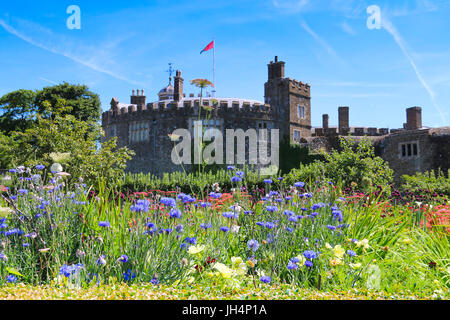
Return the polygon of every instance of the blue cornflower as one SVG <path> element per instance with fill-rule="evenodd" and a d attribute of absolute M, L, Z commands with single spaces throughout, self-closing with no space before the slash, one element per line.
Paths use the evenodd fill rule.
<path fill-rule="evenodd" d="M 287 232 L 291 233 L 293 232 L 293 228 L 289 227 L 284 228 L 287 230 L 285 231 L 289 231 Z"/>
<path fill-rule="evenodd" d="M 220 193 L 211 192 L 209 195 L 211 198 L 216 199 L 217 199 L 221 198 L 222 194 Z"/>
<path fill-rule="evenodd" d="M 236 173 L 236 177 L 237 176 L 241 178 L 245 177 L 244 176 L 244 172 L 241 171 L 237 171 Z"/>
<path fill-rule="evenodd" d="M 45 168 L 45 166 L 43 165 L 36 165 L 35 169 L 36 168 L 38 170 L 44 170 Z"/>
<path fill-rule="evenodd" d="M 256 225 L 260 226 L 264 226 L 264 222 L 256 222 Z"/>
<path fill-rule="evenodd" d="M 183 228 L 183 225 L 179 224 L 180 225 L 177 225 L 175 229 L 176 229 L 177 232 L 182 232 Z"/>
<path fill-rule="evenodd" d="M 104 228 L 110 227 L 110 223 L 107 221 L 101 221 L 97 224 L 101 227 L 106 227 Z"/>
<path fill-rule="evenodd" d="M 272 184 L 273 180 L 272 182 L 272 179 L 264 179 L 264 183 L 268 184 Z"/>
<path fill-rule="evenodd" d="M 207 207 L 211 207 L 211 203 L 209 202 L 201 202 L 201 207 L 206 208 Z"/>
<path fill-rule="evenodd" d="M 253 250 L 255 253 L 259 247 L 259 244 L 257 240 L 253 239 L 247 242 L 247 245 L 249 250 Z"/>
<path fill-rule="evenodd" d="M 97 261 L 96 260 L 97 265 L 104 265 L 106 264 L 105 255 L 101 255 Z"/>
<path fill-rule="evenodd" d="M 246 215 L 251 214 L 254 212 L 250 210 L 248 210 L 244 211 L 245 216 Z"/>
<path fill-rule="evenodd" d="M 279 209 L 278 206 L 266 206 L 266 210 L 270 212 L 278 212 Z"/>
<path fill-rule="evenodd" d="M 235 212 L 225 212 L 221 215 L 224 216 L 226 218 L 231 219 L 236 218 L 240 215 L 233 213 Z"/>
<path fill-rule="evenodd" d="M 237 183 L 242 181 L 242 178 L 241 178 L 237 176 L 233 176 L 231 179 L 232 184 L 233 183 Z"/>
<path fill-rule="evenodd" d="M 182 241 L 193 245 L 194 245 L 198 242 L 197 241 L 195 237 L 187 237 Z"/>
<path fill-rule="evenodd" d="M 154 285 L 158 285 L 159 284 L 159 280 L 155 277 L 153 277 L 150 282 L 151 283 Z"/>
<path fill-rule="evenodd" d="M 5 233 L 6 237 L 7 236 L 15 235 L 20 233 L 20 230 L 16 228 L 17 229 L 12 229 L 6 232 Z"/>
<path fill-rule="evenodd" d="M 129 262 L 128 261 L 129 259 L 127 255 L 123 254 L 125 255 L 123 255 L 117 260 L 123 263 Z"/>
<path fill-rule="evenodd" d="M 340 223 L 341 221 L 342 223 L 343 217 L 342 212 L 339 210 L 334 210 L 332 211 L 333 219 L 334 220 L 338 219 Z"/>
<path fill-rule="evenodd" d="M 207 229 L 212 227 L 212 224 L 211 223 L 205 224 L 207 223 L 201 223 L 200 226 L 202 229 Z"/>
<path fill-rule="evenodd" d="M 164 232 L 167 232 L 165 233 L 169 234 L 174 230 L 170 228 L 167 229 L 165 229 Z"/>
<path fill-rule="evenodd" d="M 25 248 L 30 247 L 30 244 L 28 243 L 24 243 L 21 245 Z"/>
<path fill-rule="evenodd" d="M 313 212 L 312 214 L 311 212 L 311 217 L 315 217 L 319 215 L 319 213 L 317 212 Z"/>
<path fill-rule="evenodd" d="M 260 279 L 261 282 L 265 283 L 269 283 L 271 282 L 271 278 L 268 276 L 262 276 Z"/>
<path fill-rule="evenodd" d="M 294 261 L 289 261 L 288 266 L 287 264 L 287 269 L 291 270 L 295 269 L 298 269 L 298 267 L 297 263 L 292 262 Z"/>
<path fill-rule="evenodd" d="M 305 261 L 305 264 L 304 265 L 308 267 L 313 267 L 313 262 L 309 261 Z"/>
<path fill-rule="evenodd" d="M 282 181 L 286 178 L 282 177 L 278 177 L 277 179 L 281 182 Z"/>
<path fill-rule="evenodd" d="M 229 228 L 224 226 L 219 229 L 224 232 L 228 232 L 229 230 Z"/>
<path fill-rule="evenodd" d="M 233 170 L 236 168 L 233 166 L 229 166 L 228 165 L 227 170 Z"/>
<path fill-rule="evenodd" d="M 26 189 L 19 189 L 18 192 L 19 194 L 23 194 L 24 195 L 28 194 L 28 190 Z"/>
<path fill-rule="evenodd" d="M 0 252 L 0 260 L 2 260 L 6 262 L 7 260 L 8 262 L 8 259 L 6 255 Z"/>
<path fill-rule="evenodd" d="M 163 204 L 167 206 L 174 207 L 176 207 L 176 200 L 172 198 L 162 197 L 160 201 Z"/>
<path fill-rule="evenodd" d="M 17 173 L 18 172 L 17 169 L 9 169 L 9 172 L 12 173 Z"/>
<path fill-rule="evenodd" d="M 356 254 L 354 251 L 350 250 L 348 250 L 347 253 L 347 255 L 352 256 L 352 257 L 357 255 Z"/>
<path fill-rule="evenodd" d="M 284 215 L 289 216 L 293 216 L 295 213 L 293 211 L 289 210 L 285 210 L 283 213 Z"/>
<path fill-rule="evenodd" d="M 271 222 L 266 222 L 265 225 L 266 228 L 271 229 L 275 227 L 275 224 Z"/>
<path fill-rule="evenodd" d="M 7 282 L 9 283 L 13 283 L 17 282 L 17 277 L 13 275 L 10 275 L 6 277 Z"/>
<path fill-rule="evenodd" d="M 294 183 L 294 186 L 298 188 L 302 188 L 306 185 L 305 184 L 304 182 L 298 182 Z"/>
<path fill-rule="evenodd" d="M 172 209 L 169 214 L 171 218 L 181 218 L 181 211 L 177 209 Z"/>
<path fill-rule="evenodd" d="M 332 225 L 327 225 L 327 227 L 328 229 L 333 231 L 336 230 L 336 227 Z"/>
<path fill-rule="evenodd" d="M 317 257 L 317 253 L 311 250 L 306 250 L 303 254 L 305 258 L 313 260 L 312 259 L 318 258 Z"/>
<path fill-rule="evenodd" d="M 149 229 L 151 229 L 155 230 L 156 229 L 156 225 L 153 223 L 149 223 L 145 226 Z"/>
<path fill-rule="evenodd" d="M 296 216 L 291 216 L 287 219 L 291 222 L 295 222 L 294 223 L 298 222 L 298 217 Z"/>
<path fill-rule="evenodd" d="M 132 280 L 136 277 L 136 273 L 131 273 L 131 271 L 129 268 L 128 271 L 125 273 L 123 273 L 124 277 L 124 280 L 127 282 Z"/>

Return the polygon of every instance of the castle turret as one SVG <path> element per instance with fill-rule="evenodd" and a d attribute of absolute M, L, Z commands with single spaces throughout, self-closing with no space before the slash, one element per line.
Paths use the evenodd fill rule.
<path fill-rule="evenodd" d="M 178 102 L 183 98 L 183 84 L 184 80 L 181 76 L 181 71 L 177 69 L 176 73 L 174 85 L 174 100 Z"/>
<path fill-rule="evenodd" d="M 265 103 L 270 104 L 271 108 L 274 112 L 275 121 L 280 131 L 280 139 L 286 141 L 298 141 L 302 138 L 311 136 L 311 106 L 310 85 L 290 78 L 285 78 L 285 62 L 279 61 L 276 55 L 274 63 L 272 60 L 268 66 L 268 80 L 265 84 Z"/>

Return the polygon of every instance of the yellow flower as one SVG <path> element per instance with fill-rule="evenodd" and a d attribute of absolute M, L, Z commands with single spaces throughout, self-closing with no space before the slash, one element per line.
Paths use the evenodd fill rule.
<path fill-rule="evenodd" d="M 369 247 L 369 243 L 368 239 L 364 239 L 360 241 L 359 241 L 356 243 L 357 247 L 361 247 L 361 245 L 364 249 L 368 249 Z"/>
<path fill-rule="evenodd" d="M 233 269 L 232 271 L 229 267 L 221 263 L 217 263 L 214 265 L 214 269 L 218 270 L 222 277 L 227 278 L 225 279 L 231 278 Z"/>
<path fill-rule="evenodd" d="M 413 241 L 411 239 L 407 238 L 405 239 L 403 239 L 403 243 L 407 245 L 411 243 Z"/>
<path fill-rule="evenodd" d="M 328 243 L 326 243 L 325 246 L 327 249 L 331 249 L 333 247 Z"/>
<path fill-rule="evenodd" d="M 255 263 L 253 261 L 249 260 L 245 263 L 251 268 L 254 268 L 255 267 Z"/>
<path fill-rule="evenodd" d="M 245 274 L 247 270 L 247 266 L 246 265 L 240 257 L 231 257 L 232 267 L 235 275 L 241 276 Z"/>
<path fill-rule="evenodd" d="M 197 246 L 190 246 L 188 250 L 188 253 L 192 255 L 198 254 L 199 253 L 203 251 L 204 251 L 205 247 L 204 245 L 199 245 Z"/>
<path fill-rule="evenodd" d="M 296 257 L 299 261 L 298 264 L 299 266 L 303 266 L 305 264 L 306 260 L 306 258 L 302 255 L 301 254 Z"/>
<path fill-rule="evenodd" d="M 339 259 L 342 259 L 345 253 L 345 251 L 340 245 L 336 245 L 333 250 L 334 255 Z"/>
<path fill-rule="evenodd" d="M 330 266 L 332 266 L 343 265 L 343 261 L 341 259 L 337 258 L 332 258 L 334 259 L 330 259 L 329 264 L 330 262 Z"/>
<path fill-rule="evenodd" d="M 354 263 L 356 264 L 350 263 L 349 266 L 353 269 L 357 269 L 361 268 L 362 264 L 360 263 Z"/>

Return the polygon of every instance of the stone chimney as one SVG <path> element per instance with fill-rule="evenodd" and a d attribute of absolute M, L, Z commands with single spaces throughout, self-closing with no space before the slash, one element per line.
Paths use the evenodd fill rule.
<path fill-rule="evenodd" d="M 146 104 L 146 97 L 143 89 L 141 95 L 141 90 L 138 89 L 137 91 L 137 95 L 135 95 L 135 91 L 134 90 L 132 91 L 131 102 L 129 103 L 136 105 L 140 105 L 145 106 Z"/>
<path fill-rule="evenodd" d="M 349 108 L 348 106 L 338 107 L 338 115 L 339 133 L 342 134 L 346 134 L 348 133 L 350 129 L 349 122 Z"/>
<path fill-rule="evenodd" d="M 422 128 L 422 111 L 421 107 L 414 107 L 406 109 L 407 117 L 406 129 L 409 130 L 416 130 Z"/>
<path fill-rule="evenodd" d="M 268 70 L 269 74 L 268 77 L 269 80 L 281 78 L 285 78 L 285 62 L 281 61 L 278 61 L 278 56 L 275 56 L 275 62 L 271 61 L 269 65 L 268 66 Z"/>
<path fill-rule="evenodd" d="M 327 130 L 329 127 L 329 115 L 327 114 L 323 114 L 322 118 L 323 120 L 323 124 L 322 126 L 324 130 Z"/>
<path fill-rule="evenodd" d="M 111 110 L 115 112 L 118 112 L 119 110 L 119 102 L 117 98 L 113 98 L 111 101 Z"/>
<path fill-rule="evenodd" d="M 183 86 L 184 80 L 181 76 L 181 71 L 177 69 L 174 84 L 174 100 L 178 102 L 183 98 Z"/>

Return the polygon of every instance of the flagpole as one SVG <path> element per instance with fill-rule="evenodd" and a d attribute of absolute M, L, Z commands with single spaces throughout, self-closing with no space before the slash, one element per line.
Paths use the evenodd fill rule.
<path fill-rule="evenodd" d="M 213 38 L 214 43 L 213 50 L 213 82 L 214 86 L 213 90 L 212 94 L 213 92 L 213 97 L 215 97 L 216 91 L 216 87 L 215 70 L 215 48 L 216 44 L 215 42 L 215 38 Z"/>

